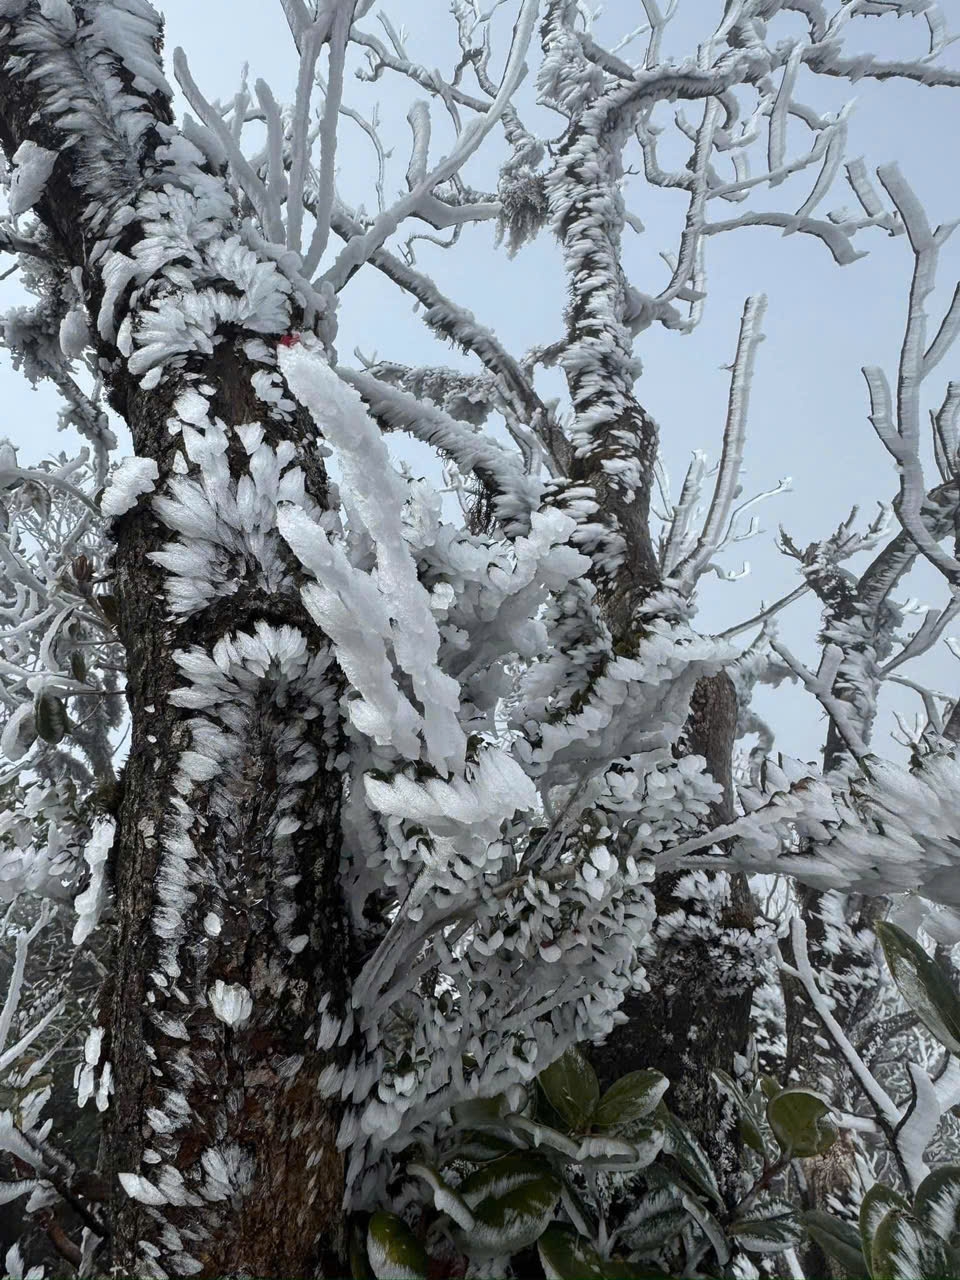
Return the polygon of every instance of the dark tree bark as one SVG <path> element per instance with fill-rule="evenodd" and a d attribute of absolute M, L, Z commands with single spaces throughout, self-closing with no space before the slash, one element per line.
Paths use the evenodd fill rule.
<path fill-rule="evenodd" d="M 734 1179 L 740 1168 L 738 1130 L 729 1124 L 729 1110 L 710 1073 L 718 1067 L 732 1075 L 735 1055 L 744 1054 L 747 1046 L 755 971 L 749 951 L 737 963 L 739 951 L 753 929 L 755 907 L 744 875 L 712 877 L 726 886 L 722 909 L 708 918 L 709 903 L 684 895 L 681 875 L 662 875 L 655 884 L 660 942 L 649 972 L 650 992 L 627 997 L 623 1008 L 628 1017 L 592 1055 L 602 1086 L 607 1087 L 619 1076 L 635 1069 L 656 1068 L 672 1082 L 666 1099 L 671 1108 L 689 1125 L 713 1161 L 724 1194 L 734 1194 Z M 683 754 L 703 754 L 712 777 L 725 788 L 722 801 L 714 805 L 709 821 L 713 827 L 733 820 L 732 757 L 737 721 L 737 698 L 730 678 L 723 673 L 697 682 L 680 748 Z M 687 916 L 699 916 L 707 929 L 683 927 Z"/>
<path fill-rule="evenodd" d="M 156 924 L 164 905 L 162 846 L 175 835 L 184 810 L 180 757 L 191 745 L 190 713 L 169 697 L 185 681 L 173 654 L 196 647 L 208 655 L 222 638 L 253 633 L 258 623 L 297 628 L 317 655 L 328 647 L 299 600 L 299 570 L 291 555 L 286 587 L 266 593 L 251 566 L 238 565 L 235 591 L 177 623 L 170 620 L 164 573 L 150 558 L 171 536 L 144 502 L 115 523 L 114 594 L 117 632 L 126 649 L 132 735 L 112 856 L 117 926 L 113 975 L 99 1002 L 105 1034 L 99 1066 L 111 1062 L 114 1084 L 100 1160 L 111 1197 L 103 1214 L 111 1234 L 97 1260 L 98 1273 L 147 1274 L 160 1248 L 176 1270 L 206 1277 L 344 1275 L 343 1159 L 335 1145 L 339 1107 L 322 1099 L 316 1083 L 331 1054 L 315 1050 L 318 1003 L 342 1009 L 349 969 L 347 928 L 338 885 L 340 774 L 335 765 L 337 671 L 330 663 L 331 716 L 304 721 L 298 745 L 314 752 L 319 766 L 291 801 L 284 777 L 292 762 L 283 735 L 302 708 L 296 688 L 281 690 L 269 672 L 247 704 L 238 750 L 220 776 L 189 788 L 192 883 L 182 902 L 183 931 L 173 972 Z M 283 422 L 253 391 L 254 366 L 241 349 L 251 335 L 239 327 L 207 356 L 195 355 L 151 391 L 142 388 L 113 342 L 98 340 L 110 401 L 129 427 L 137 455 L 157 462 L 162 492 L 181 442 L 168 428 L 176 398 L 186 385 L 211 385 L 210 411 L 228 430 L 231 474 L 242 475 L 247 459 L 232 426 L 259 421 L 268 444 L 293 441 L 310 496 L 323 507 L 327 480 L 305 413 Z M 45 82 L 6 68 L 19 18 L 0 24 L 0 144 L 8 157 L 27 139 L 60 154 L 38 212 L 48 235 L 47 248 L 66 268 L 81 267 L 89 312 L 96 317 L 105 291 L 99 263 L 91 261 L 90 206 L 83 144 L 70 146 L 45 100 Z M 232 1025 L 214 1015 L 208 993 L 217 981 L 246 989 L 253 1001 L 249 1020 Z M 154 1174 L 175 1188 L 162 1213 L 123 1192 L 118 1173 Z M 229 1193 L 212 1199 L 201 1192 L 210 1152 L 232 1169 Z M 140 139 L 142 184 L 157 170 L 160 135 L 155 127 Z M 162 126 L 172 121 L 169 101 L 155 93 L 140 104 Z M 125 228 L 118 248 L 131 254 L 145 231 L 136 219 Z M 306 941 L 294 954 L 277 923 L 283 914 Z M 300 823 L 278 855 L 279 819 Z M 216 935 L 202 924 L 212 911 L 223 921 Z M 119 193 L 133 205 L 139 191 Z"/>

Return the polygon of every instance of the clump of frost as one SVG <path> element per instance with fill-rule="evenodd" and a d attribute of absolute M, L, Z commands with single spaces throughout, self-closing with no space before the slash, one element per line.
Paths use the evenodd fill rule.
<path fill-rule="evenodd" d="M 13 156 L 13 165 L 8 196 L 10 214 L 15 217 L 33 207 L 42 197 L 48 181 L 52 174 L 58 153 L 43 148 L 31 141 L 24 141 Z"/>
<path fill-rule="evenodd" d="M 253 1002 L 249 991 L 242 984 L 226 984 L 221 980 L 217 980 L 208 990 L 208 996 L 212 1010 L 218 1019 L 231 1027 L 244 1025 L 249 1019 L 253 1009 Z"/>
<path fill-rule="evenodd" d="M 141 495 L 152 492 L 159 475 L 158 464 L 152 459 L 132 456 L 123 459 L 111 477 L 102 496 L 100 505 L 104 515 L 111 518 L 119 517 L 134 507 Z"/>
<path fill-rule="evenodd" d="M 72 942 L 77 946 L 84 942 L 96 927 L 106 901 L 107 891 L 105 880 L 106 862 L 114 839 L 115 822 L 111 819 L 97 821 L 94 825 L 91 837 L 84 850 L 84 859 L 90 867 L 90 880 L 86 889 L 76 897 L 74 905 L 79 917 L 73 929 Z"/>

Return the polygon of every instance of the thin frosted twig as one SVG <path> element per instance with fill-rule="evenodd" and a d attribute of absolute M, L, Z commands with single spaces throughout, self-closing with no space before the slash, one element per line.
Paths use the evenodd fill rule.
<path fill-rule="evenodd" d="M 894 1126 L 900 1122 L 901 1114 L 894 1102 L 874 1077 L 855 1049 L 834 1017 L 813 973 L 808 951 L 806 925 L 799 915 L 791 920 L 791 940 L 795 964 L 789 966 L 778 953 L 778 966 L 782 972 L 794 977 L 800 981 L 819 1019 L 846 1061 L 860 1087 L 875 1109 L 878 1115 L 886 1124 Z"/>
<path fill-rule="evenodd" d="M 832 688 L 806 667 L 779 641 L 771 639 L 771 647 L 817 699 L 833 721 L 841 738 L 853 757 L 859 762 L 868 753 L 868 747 L 851 723 L 848 705 L 832 693 Z M 839 649 L 839 646 L 827 645 L 825 651 L 833 649 Z M 841 662 L 843 656 L 840 650 Z"/>

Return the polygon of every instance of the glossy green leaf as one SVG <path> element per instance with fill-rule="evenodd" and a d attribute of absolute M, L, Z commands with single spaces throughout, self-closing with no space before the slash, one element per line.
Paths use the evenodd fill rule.
<path fill-rule="evenodd" d="M 902 1210 L 893 1209 L 882 1219 L 874 1237 L 871 1258 L 871 1272 L 874 1280 L 945 1280 L 956 1275 L 954 1262 L 945 1243 L 929 1229 L 910 1214 Z"/>
<path fill-rule="evenodd" d="M 919 1220 L 945 1242 L 955 1245 L 960 1243 L 960 1166 L 946 1165 L 934 1170 L 922 1181 L 915 1194 L 914 1213 Z"/>
<path fill-rule="evenodd" d="M 497 1127 L 510 1110 L 505 1094 L 498 1094 L 493 1097 L 472 1099 L 459 1103 L 450 1110 L 454 1126 L 473 1129 L 482 1128 L 487 1125 Z"/>
<path fill-rule="evenodd" d="M 55 745 L 62 741 L 69 728 L 69 722 L 64 701 L 54 695 L 44 692 L 35 699 L 35 722 L 37 735 L 45 742 Z"/>
<path fill-rule="evenodd" d="M 590 1242 L 566 1227 L 552 1223 L 536 1243 L 543 1269 L 547 1280 L 606 1280 L 607 1274 L 604 1261 Z"/>
<path fill-rule="evenodd" d="M 630 1128 L 652 1112 L 657 1106 L 669 1087 L 669 1080 L 659 1071 L 649 1069 L 631 1072 L 618 1079 L 603 1095 L 593 1113 L 593 1127 L 614 1134 L 628 1136 Z"/>
<path fill-rule="evenodd" d="M 382 1211 L 373 1214 L 368 1225 L 367 1234 L 367 1252 L 370 1264 L 377 1280 L 427 1280 L 428 1257 L 425 1250 L 402 1219 L 396 1215 Z"/>
<path fill-rule="evenodd" d="M 575 1131 L 582 1131 L 588 1127 L 600 1097 L 599 1083 L 593 1067 L 579 1049 L 571 1048 L 549 1067 L 539 1074 L 538 1081 L 548 1101 L 559 1117 Z"/>
<path fill-rule="evenodd" d="M 775 1078 L 767 1074 L 759 1074 L 758 1081 L 760 1088 L 768 1101 L 782 1091 L 782 1087 Z"/>
<path fill-rule="evenodd" d="M 856 1227 L 833 1214 L 817 1210 L 812 1210 L 801 1214 L 801 1220 L 810 1238 L 820 1247 L 823 1252 L 840 1263 L 845 1274 L 855 1280 L 869 1280 L 869 1270 L 862 1251 L 860 1234 Z"/>
<path fill-rule="evenodd" d="M 905 1002 L 917 1015 L 932 1034 L 952 1053 L 960 1054 L 960 1001 L 944 971 L 909 934 L 890 922 L 881 922 L 874 929 L 881 943 L 890 972 Z"/>
<path fill-rule="evenodd" d="M 367 1250 L 367 1215 L 355 1215 L 351 1220 L 349 1236 L 349 1259 L 351 1275 L 351 1280 L 375 1280 L 374 1273 L 370 1265 Z"/>
<path fill-rule="evenodd" d="M 458 1187 L 459 1193 L 474 1215 L 474 1225 L 469 1231 L 457 1230 L 451 1233 L 458 1247 L 473 1257 L 488 1257 L 513 1253 L 534 1244 L 552 1220 L 561 1191 L 561 1184 L 545 1161 L 531 1154 L 519 1153 L 500 1158 L 469 1175 Z"/>
<path fill-rule="evenodd" d="M 837 1130 L 830 1118 L 830 1108 L 827 1102 L 817 1094 L 797 1087 L 784 1090 L 767 1102 L 767 1120 L 781 1148 L 793 1156 L 805 1158 L 823 1154 L 836 1142 Z"/>
<path fill-rule="evenodd" d="M 664 1128 L 664 1139 L 663 1150 L 672 1157 L 686 1177 L 700 1190 L 709 1196 L 721 1209 L 725 1207 L 710 1160 L 687 1126 L 669 1111 L 665 1104 L 661 1101 L 656 1114 Z"/>
<path fill-rule="evenodd" d="M 906 1200 L 891 1188 L 877 1182 L 867 1191 L 862 1199 L 859 1216 L 859 1226 L 862 1252 L 865 1259 L 869 1261 L 872 1255 L 873 1241 L 882 1219 L 892 1210 L 910 1211 L 910 1207 Z"/>
<path fill-rule="evenodd" d="M 616 1258 L 603 1259 L 590 1242 L 564 1226 L 553 1224 L 542 1235 L 537 1246 L 546 1280 L 654 1280 L 666 1274 L 655 1267 Z"/>
<path fill-rule="evenodd" d="M 728 1234 L 736 1238 L 738 1244 L 746 1251 L 765 1254 L 774 1254 L 791 1247 L 803 1238 L 803 1230 L 797 1218 L 794 1206 L 784 1201 L 770 1197 L 761 1197 L 742 1215 L 727 1228 Z"/>

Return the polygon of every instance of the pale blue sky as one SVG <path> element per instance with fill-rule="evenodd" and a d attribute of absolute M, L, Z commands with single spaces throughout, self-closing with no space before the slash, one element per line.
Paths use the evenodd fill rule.
<path fill-rule="evenodd" d="M 797 584 L 792 565 L 772 545 L 780 521 L 801 545 L 834 529 L 854 502 L 871 519 L 878 499 L 890 499 L 897 489 L 892 465 L 867 421 L 861 365 L 880 363 L 894 373 L 912 261 L 906 241 L 875 230 L 861 239 L 870 256 L 841 270 L 822 245 L 809 237 L 782 238 L 775 230 L 753 228 L 711 240 L 708 263 L 710 296 L 704 321 L 691 337 L 652 328 L 637 343 L 645 367 L 638 394 L 661 425 L 664 457 L 676 490 L 692 449 L 717 452 L 726 404 L 727 374 L 745 296 L 766 290 L 769 302 L 751 407 L 745 490 L 766 488 L 791 475 L 794 491 L 759 509 L 766 533 L 737 549 L 754 569 L 740 584 L 705 583 L 700 623 L 706 630 L 732 624 Z M 960 217 L 960 188 L 955 157 L 960 118 L 960 92 L 862 81 L 857 86 L 819 80 L 803 86 L 803 99 L 825 112 L 856 96 L 848 155 L 863 155 L 868 169 L 897 158 L 936 223 Z M 468 230 L 452 252 L 418 244 L 418 261 L 450 296 L 470 307 L 516 353 L 560 336 L 564 291 L 559 254 L 548 233 L 512 260 L 494 247 L 491 225 Z M 243 61 L 249 62 L 251 82 L 262 75 L 282 100 L 290 99 L 297 67 L 279 3 L 265 0 L 155 0 L 167 17 L 167 52 L 184 45 L 195 77 L 209 97 L 232 97 Z M 354 348 L 408 362 L 459 363 L 462 358 L 432 340 L 405 297 L 367 268 L 344 291 L 339 348 L 345 359 Z M 638 182 L 628 188 L 628 202 L 647 227 L 642 237 L 629 232 L 625 262 L 631 279 L 644 292 L 655 293 L 667 280 L 659 251 L 675 249 L 684 198 L 651 191 Z M 54 395 L 32 392 L 3 366 L 0 430 L 22 445 L 24 459 L 56 448 Z M 346 101 L 366 112 L 379 101 L 384 138 L 395 147 L 386 185 L 387 200 L 401 188 L 407 157 L 406 110 L 420 91 L 389 73 L 373 86 L 348 80 Z M 445 4 L 424 0 L 394 0 L 383 5 L 396 25 L 406 26 L 411 57 L 446 74 L 452 64 L 451 23 Z M 807 694 L 781 690 L 775 695 L 782 750 L 811 759 L 822 742 L 822 726 Z M 347 198 L 373 203 L 372 149 L 358 128 L 345 121 L 339 153 L 340 185 Z M 886 19 L 861 22 L 855 44 L 891 58 L 922 52 L 923 25 Z M 723 10 L 721 0 L 680 0 L 679 15 L 665 43 L 667 55 L 688 56 Z M 783 624 L 783 636 L 795 651 L 815 663 L 816 606 L 798 604 Z M 626 32 L 642 21 L 639 0 L 609 0 L 597 36 Z M 946 692 L 960 685 L 960 664 L 944 653 L 919 665 Z M 763 196 L 757 207 L 797 208 L 813 179 L 806 176 Z M 942 256 L 940 305 L 960 275 L 960 231 Z M 477 185 L 493 185 L 500 146 L 494 137 L 469 173 Z M 533 109 L 528 85 L 521 93 L 532 126 L 553 137 L 560 133 L 560 120 Z M 939 403 L 948 376 L 960 377 L 960 349 L 932 379 L 930 404 Z M 920 573 L 911 591 L 932 604 L 946 597 L 934 574 Z M 442 114 L 435 109 L 435 156 L 442 154 L 448 139 Z M 853 202 L 840 190 L 825 208 Z M 960 66 L 960 43 L 944 56 Z M 960 25 L 960 5 L 948 0 L 954 23 Z M 506 4 L 504 11 L 508 37 L 514 6 Z M 13 301 L 13 282 L 7 282 L 0 297 Z"/>

